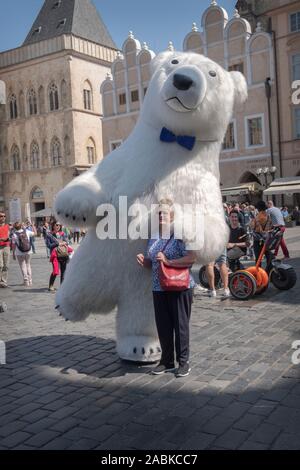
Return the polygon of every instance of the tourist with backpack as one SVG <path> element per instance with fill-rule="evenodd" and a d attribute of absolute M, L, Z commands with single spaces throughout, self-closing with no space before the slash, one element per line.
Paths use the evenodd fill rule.
<path fill-rule="evenodd" d="M 32 280 L 31 257 L 32 251 L 31 238 L 35 236 L 36 232 L 31 230 L 27 228 L 19 222 L 14 223 L 14 232 L 12 236 L 12 241 L 13 259 L 18 261 L 23 276 L 24 286 L 28 287 L 32 286 Z"/>

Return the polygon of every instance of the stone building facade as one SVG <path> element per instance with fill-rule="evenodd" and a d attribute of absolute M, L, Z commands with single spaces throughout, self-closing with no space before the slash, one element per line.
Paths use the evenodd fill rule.
<path fill-rule="evenodd" d="M 300 85 L 300 0 L 266 0 L 260 1 L 252 0 L 238 2 L 237 6 L 243 17 L 262 22 L 265 26 L 272 38 L 274 53 L 274 62 L 275 78 L 277 86 L 275 90 L 277 107 L 276 114 L 280 118 L 277 122 L 277 137 L 279 157 L 278 176 L 287 177 L 300 177 L 300 99 L 295 102 L 292 98 L 293 94 Z M 294 194 L 293 198 L 288 196 L 285 201 L 290 204 L 300 205 L 300 194 Z M 295 88 L 292 87 L 296 83 Z"/>
<path fill-rule="evenodd" d="M 279 160 L 274 63 L 274 53 L 271 34 L 265 31 L 259 22 L 253 30 L 248 21 L 240 16 L 237 10 L 232 18 L 229 18 L 228 13 L 213 0 L 202 16 L 200 31 L 194 22 L 192 29 L 183 40 L 183 50 L 204 54 L 217 62 L 228 70 L 238 70 L 244 73 L 248 83 L 249 98 L 246 104 L 236 108 L 225 139 L 220 159 L 222 189 L 224 197 L 231 199 L 240 196 L 255 200 L 263 188 L 256 172 L 261 168 L 279 166 Z M 104 155 L 125 139 L 135 124 L 151 72 L 149 62 L 154 54 L 145 44 L 141 46 L 140 42 L 130 33 L 112 67 L 111 76 L 107 77 L 101 88 L 104 114 L 103 123 L 103 133 Z M 266 80 L 271 91 L 268 99 L 266 92 Z M 270 127 L 270 115 L 273 121 Z"/>
<path fill-rule="evenodd" d="M 20 201 L 22 218 L 44 208 L 52 208 L 55 194 L 77 175 L 103 158 L 102 127 L 101 129 L 102 105 L 99 90 L 117 54 L 116 47 L 97 12 L 90 0 L 46 0 L 25 41 L 21 47 L 0 54 L 0 79 L 6 84 L 6 106 L 2 113 L 0 124 L 0 156 L 2 176 L 2 189 L 5 209 L 9 210 L 9 203 L 12 199 Z"/>

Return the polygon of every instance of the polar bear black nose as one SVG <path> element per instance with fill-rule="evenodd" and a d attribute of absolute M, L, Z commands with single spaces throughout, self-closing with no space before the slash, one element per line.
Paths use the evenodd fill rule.
<path fill-rule="evenodd" d="M 193 80 L 189 77 L 185 75 L 181 74 L 174 74 L 173 81 L 173 85 L 179 90 L 187 90 L 192 86 L 193 82 Z"/>

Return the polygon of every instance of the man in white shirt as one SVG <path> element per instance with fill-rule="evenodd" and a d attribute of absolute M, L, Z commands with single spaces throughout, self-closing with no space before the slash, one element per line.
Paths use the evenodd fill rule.
<path fill-rule="evenodd" d="M 270 215 L 272 223 L 274 227 L 280 227 L 283 232 L 285 231 L 285 223 L 283 215 L 279 208 L 275 207 L 273 201 L 269 200 L 267 204 L 268 206 L 267 213 Z M 284 259 L 289 259 L 290 257 L 289 252 L 287 246 L 283 237 L 282 238 L 280 244 L 274 253 L 277 257 L 279 249 L 279 246 L 281 246 L 284 255 Z"/>

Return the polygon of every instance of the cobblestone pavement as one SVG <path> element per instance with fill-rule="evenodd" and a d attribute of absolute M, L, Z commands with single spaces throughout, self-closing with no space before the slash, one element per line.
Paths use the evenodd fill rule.
<path fill-rule="evenodd" d="M 22 287 L 19 267 L 12 262 L 9 290 L 0 290 L 0 297 L 8 304 L 8 311 L 0 314 L 0 339 L 6 342 L 7 364 L 0 366 L 0 449 L 156 449 L 195 449 L 300 449 L 300 367 L 292 364 L 292 342 L 300 339 L 300 300 L 299 281 L 292 291 L 280 292 L 271 287 L 262 297 L 243 303 L 231 300 L 210 299 L 197 292 L 191 322 L 192 374 L 186 378 L 177 380 L 171 372 L 162 376 L 149 376 L 150 366 L 141 366 L 120 361 L 115 352 L 114 329 L 114 315 L 90 317 L 85 323 L 74 324 L 64 322 L 54 310 L 54 295 L 48 293 L 46 288 L 50 269 L 42 245 L 33 259 L 34 287 L 26 290 Z M 296 268 L 300 280 L 300 227 L 288 230 L 287 237 L 293 258 L 291 262 Z"/>

